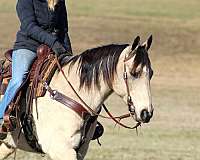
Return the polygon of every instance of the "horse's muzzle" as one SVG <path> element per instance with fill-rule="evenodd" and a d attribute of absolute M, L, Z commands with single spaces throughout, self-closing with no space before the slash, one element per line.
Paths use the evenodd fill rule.
<path fill-rule="evenodd" d="M 143 111 L 142 109 L 140 116 L 143 123 L 148 123 L 149 122 L 153 115 L 153 111 L 151 112 L 152 113 L 148 112 L 148 110 L 144 109 Z"/>

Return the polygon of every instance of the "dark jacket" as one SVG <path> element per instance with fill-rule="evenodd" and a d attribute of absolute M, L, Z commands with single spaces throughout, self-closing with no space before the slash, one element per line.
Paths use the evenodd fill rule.
<path fill-rule="evenodd" d="M 14 45 L 14 49 L 27 49 L 31 50 L 35 52 L 40 44 L 45 44 L 52 48 L 52 47 L 56 41 L 58 41 L 64 45 L 66 49 L 71 50 L 71 46 L 70 41 L 68 35 L 68 30 L 67 13 L 65 4 L 65 0 L 59 0 L 58 4 L 55 6 L 55 10 L 53 11 L 48 8 L 48 5 L 47 0 L 18 0 L 16 9 L 21 24 L 20 29 L 17 34 L 16 41 Z"/>

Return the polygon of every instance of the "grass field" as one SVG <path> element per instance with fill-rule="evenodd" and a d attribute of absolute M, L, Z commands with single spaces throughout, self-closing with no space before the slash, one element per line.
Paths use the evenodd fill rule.
<path fill-rule="evenodd" d="M 134 131 L 130 131 L 122 128 L 114 128 L 113 122 L 100 119 L 103 123 L 105 127 L 105 134 L 101 139 L 102 147 L 99 147 L 96 142 L 92 142 L 87 156 L 86 160 L 181 160 L 200 160 L 200 37 L 200 14 L 199 10 L 200 0 L 138 0 L 83 0 L 68 1 L 69 19 L 69 28 L 74 52 L 78 54 L 86 49 L 110 43 L 131 43 L 135 36 L 140 35 L 144 41 L 149 34 L 153 34 L 154 39 L 152 49 L 150 50 L 152 65 L 155 73 L 152 82 L 152 91 L 155 109 L 155 113 L 151 122 L 142 126 L 139 130 L 138 137 Z M 11 47 L 14 41 L 16 32 L 18 28 L 18 22 L 15 13 L 15 0 L 0 0 L 0 42 L 1 54 L 7 48 Z M 114 95 L 106 102 L 113 112 L 117 114 L 122 113 L 126 111 L 126 106 Z M 31 159 L 35 160 L 48 159 L 48 156 L 44 157 L 33 154 L 29 154 L 19 151 L 16 157 L 20 160 Z"/>

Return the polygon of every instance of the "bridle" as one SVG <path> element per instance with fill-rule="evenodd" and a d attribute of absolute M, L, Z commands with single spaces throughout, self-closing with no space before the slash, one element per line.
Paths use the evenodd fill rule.
<path fill-rule="evenodd" d="M 131 115 L 134 115 L 135 113 L 135 108 L 134 104 L 132 100 L 132 98 L 130 94 L 130 91 L 128 81 L 128 74 L 126 70 L 126 63 L 125 65 L 126 60 L 124 60 L 124 65 L 123 78 L 126 86 L 127 94 L 127 101 L 128 109 Z"/>
<path fill-rule="evenodd" d="M 67 77 L 64 72 L 58 60 L 58 58 L 59 57 L 55 56 L 58 68 L 69 85 L 78 98 L 83 104 L 94 116 L 98 116 L 102 118 L 111 119 L 117 124 L 125 128 L 130 129 L 137 129 L 137 127 L 141 125 L 141 122 L 137 122 L 135 126 L 131 127 L 124 124 L 120 122 L 121 120 L 129 117 L 133 117 L 134 119 L 135 111 L 135 107 L 133 103 L 129 88 L 128 81 L 127 70 L 126 72 L 125 58 L 124 61 L 124 70 L 123 75 L 124 81 L 126 85 L 127 93 L 127 102 L 129 113 L 124 115 L 118 116 L 116 117 L 111 114 L 108 110 L 106 106 L 103 103 L 102 106 L 106 112 L 109 116 L 109 117 L 102 115 L 93 110 L 91 107 L 89 107 L 79 95 L 76 91 L 73 86 L 67 78 Z M 56 91 L 54 90 L 44 82 L 45 87 L 50 93 L 51 97 L 53 97 Z"/>
<path fill-rule="evenodd" d="M 141 126 L 141 122 L 137 122 L 135 126 L 131 127 L 124 124 L 119 121 L 125 118 L 132 117 L 134 120 L 135 112 L 135 107 L 130 94 L 130 91 L 128 83 L 128 74 L 126 70 L 126 63 L 125 63 L 127 59 L 125 55 L 125 58 L 123 62 L 124 63 L 123 66 L 123 78 L 126 86 L 127 94 L 127 101 L 128 109 L 129 113 L 124 115 L 122 115 L 118 117 L 113 117 L 106 107 L 107 106 L 103 105 L 104 110 L 105 110 L 112 120 L 116 122 L 116 124 L 118 124 L 123 127 L 129 129 L 136 129 L 137 131 L 137 127 L 140 126 Z M 118 119 L 120 120 L 117 120 Z"/>

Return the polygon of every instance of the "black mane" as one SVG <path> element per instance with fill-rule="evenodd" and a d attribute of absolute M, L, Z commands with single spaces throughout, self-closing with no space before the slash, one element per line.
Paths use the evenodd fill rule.
<path fill-rule="evenodd" d="M 114 79 L 114 75 L 116 71 L 116 67 L 118 62 L 119 57 L 122 52 L 128 45 L 128 44 L 119 45 L 115 44 L 111 44 L 111 45 L 104 46 L 96 48 L 86 50 L 86 51 L 79 55 L 74 56 L 73 58 L 68 61 L 63 60 L 61 63 L 62 65 L 63 66 L 70 63 L 70 68 L 75 62 L 79 61 L 79 68 L 76 70 L 79 72 L 80 76 L 80 88 L 84 86 L 88 87 L 86 88 L 91 88 L 92 84 L 94 84 L 99 90 L 100 88 L 100 80 L 99 80 L 101 73 L 103 76 L 103 78 L 110 88 L 112 88 L 112 83 Z"/>

